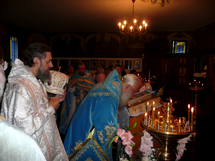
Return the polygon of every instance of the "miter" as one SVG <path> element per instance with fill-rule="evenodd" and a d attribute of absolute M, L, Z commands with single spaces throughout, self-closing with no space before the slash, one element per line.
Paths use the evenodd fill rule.
<path fill-rule="evenodd" d="M 44 82 L 45 87 L 47 91 L 48 92 L 54 94 L 62 95 L 64 94 L 64 90 L 69 79 L 67 75 L 58 71 L 50 70 L 51 78 L 51 82 Z"/>

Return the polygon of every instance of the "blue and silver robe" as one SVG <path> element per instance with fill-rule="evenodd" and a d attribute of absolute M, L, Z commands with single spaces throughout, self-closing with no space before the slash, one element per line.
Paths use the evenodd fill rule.
<path fill-rule="evenodd" d="M 117 116 L 117 112 L 121 95 L 122 89 L 121 81 L 118 72 L 115 70 L 111 72 L 105 80 L 95 85 L 81 103 L 77 109 L 73 117 L 68 130 L 66 136 L 64 143 L 64 146 L 68 156 L 71 156 L 76 150 L 80 149 L 83 143 L 88 139 L 90 133 L 94 128 L 94 132 L 92 138 L 96 140 L 96 141 L 100 147 L 95 147 L 102 150 L 108 158 L 110 160 L 112 160 L 112 146 L 108 147 L 108 145 L 113 138 L 116 134 L 118 128 L 117 121 L 118 123 Z M 86 147 L 85 153 L 79 153 L 74 157 L 85 159 L 85 160 L 92 156 L 94 160 L 98 160 L 102 158 L 95 159 L 96 155 L 89 153 L 92 151 L 93 145 L 91 145 Z"/>
<path fill-rule="evenodd" d="M 90 73 L 87 72 L 86 71 L 84 76 L 80 76 L 78 73 L 78 71 L 76 71 L 70 79 L 67 87 L 66 96 L 65 100 L 62 102 L 60 115 L 59 122 L 59 129 L 61 133 L 65 134 L 69 123 L 70 122 L 69 117 L 70 108 L 74 108 L 78 107 L 78 106 L 82 100 L 87 94 L 90 90 L 95 84 L 93 78 Z M 72 88 L 72 82 L 75 78 L 78 79 L 77 83 Z M 73 98 L 75 94 L 76 99 L 76 103 L 72 102 L 74 100 Z M 75 87 L 75 91 L 71 89 Z M 75 110 L 76 109 L 72 110 L 75 111 Z"/>

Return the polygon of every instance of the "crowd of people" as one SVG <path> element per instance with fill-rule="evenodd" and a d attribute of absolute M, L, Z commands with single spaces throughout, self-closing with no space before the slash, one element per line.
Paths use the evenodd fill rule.
<path fill-rule="evenodd" d="M 96 73 L 93 75 L 87 70 L 84 63 L 80 62 L 76 71 L 73 66 L 69 67 L 68 75 L 58 72 L 52 72 L 53 65 L 52 62 L 51 48 L 45 44 L 37 43 L 33 43 L 24 50 L 22 60 L 16 59 L 6 80 L 4 73 L 4 66 L 2 65 L 4 53 L 0 47 L 0 93 L 1 109 L 0 126 L 1 130 L 0 137 L 0 145 L 7 145 L 5 146 L 0 146 L 0 160 L 31 160 L 66 161 L 75 158 L 86 161 L 89 157 L 92 160 L 99 160 L 103 159 L 113 160 L 112 155 L 112 147 L 108 145 L 117 133 L 118 125 L 119 111 L 125 107 L 131 96 L 140 91 L 151 88 L 150 84 L 145 83 L 138 73 L 133 71 L 126 75 L 125 67 L 116 63 L 112 72 L 105 68 L 103 73 L 100 65 L 96 67 Z M 15 151 L 14 147 L 20 150 Z"/>

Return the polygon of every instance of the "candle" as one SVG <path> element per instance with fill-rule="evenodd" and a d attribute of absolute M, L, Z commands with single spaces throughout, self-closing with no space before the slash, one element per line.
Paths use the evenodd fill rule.
<path fill-rule="evenodd" d="M 191 126 L 193 126 L 193 119 L 194 107 L 192 107 L 191 110 Z"/>
<path fill-rule="evenodd" d="M 167 105 L 166 118 L 166 122 L 169 128 L 170 122 L 170 103 L 168 101 Z"/>
<path fill-rule="evenodd" d="M 119 29 L 121 29 L 122 25 L 121 27 L 121 22 L 118 23 Z"/>
<path fill-rule="evenodd" d="M 147 124 L 147 113 L 145 113 L 145 120 L 144 121 L 146 126 Z"/>
<path fill-rule="evenodd" d="M 160 115 L 160 111 L 158 111 L 157 117 L 159 120 Z"/>
<path fill-rule="evenodd" d="M 169 114 L 170 112 L 169 116 L 170 114 L 170 121 L 171 119 L 171 115 L 172 111 L 171 113 L 172 105 L 172 99 L 170 99 L 170 109 Z"/>
<path fill-rule="evenodd" d="M 180 129 L 181 125 L 181 117 L 179 117 L 179 121 L 178 126 Z"/>
<path fill-rule="evenodd" d="M 154 123 L 154 119 L 155 107 L 154 106 L 155 102 L 153 100 L 152 113 L 152 123 L 151 123 L 153 127 Z"/>
<path fill-rule="evenodd" d="M 190 104 L 188 104 L 188 121 L 190 121 Z"/>

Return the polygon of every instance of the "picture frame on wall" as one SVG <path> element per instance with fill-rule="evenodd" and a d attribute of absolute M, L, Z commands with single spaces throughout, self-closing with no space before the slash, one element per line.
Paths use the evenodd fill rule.
<path fill-rule="evenodd" d="M 185 78 L 181 77 L 183 78 L 179 78 L 179 84 L 180 86 L 184 86 L 185 84 Z"/>
<path fill-rule="evenodd" d="M 185 67 L 186 65 L 186 58 L 180 58 L 180 65 L 181 67 Z"/>
<path fill-rule="evenodd" d="M 115 60 L 107 60 L 107 67 L 109 70 L 113 70 L 115 64 Z"/>
<path fill-rule="evenodd" d="M 133 69 L 140 69 L 140 60 L 134 60 L 133 63 Z"/>
<path fill-rule="evenodd" d="M 132 61 L 130 60 L 125 60 L 125 69 L 127 69 L 131 70 L 132 68 Z"/>
<path fill-rule="evenodd" d="M 99 63 L 103 70 L 104 69 L 106 68 L 106 60 L 100 60 Z"/>
<path fill-rule="evenodd" d="M 90 69 L 89 66 L 89 60 L 82 60 L 80 61 L 85 63 L 85 66 L 88 71 Z"/>
<path fill-rule="evenodd" d="M 96 66 L 98 65 L 98 59 L 91 59 L 90 62 L 90 70 L 96 70 Z"/>
<path fill-rule="evenodd" d="M 186 74 L 186 68 L 180 68 L 179 75 L 180 76 L 185 76 Z"/>

